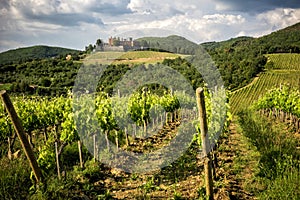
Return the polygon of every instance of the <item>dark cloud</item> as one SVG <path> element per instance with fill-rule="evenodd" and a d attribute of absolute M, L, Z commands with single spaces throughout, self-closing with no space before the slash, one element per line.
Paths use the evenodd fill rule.
<path fill-rule="evenodd" d="M 87 14 L 67 13 L 68 14 L 62 13 L 53 13 L 49 15 L 41 14 L 43 15 L 35 15 L 32 13 L 27 13 L 26 12 L 25 17 L 29 20 L 37 21 L 45 23 L 60 25 L 65 26 L 76 26 L 80 25 L 81 22 L 97 24 L 98 25 L 102 25 L 104 24 L 101 19 L 93 17 L 92 16 Z"/>
<path fill-rule="evenodd" d="M 76 26 L 80 25 L 81 22 L 90 23 L 99 25 L 103 25 L 104 24 L 102 20 L 101 19 L 94 16 L 90 13 L 88 11 L 86 12 L 78 13 L 74 12 L 66 13 L 61 13 L 55 10 L 51 12 L 47 13 L 39 12 L 34 12 L 33 8 L 29 6 L 21 6 L 17 8 L 18 10 L 21 14 L 24 19 L 24 20 L 33 21 L 37 21 L 42 23 L 46 23 L 59 25 L 66 26 Z M 56 1 L 56 6 L 60 5 Z"/>
<path fill-rule="evenodd" d="M 6 9 L 10 7 L 9 0 L 0 0 L 0 9 L 5 8 L 6 8 Z"/>
<path fill-rule="evenodd" d="M 240 0 L 213 0 L 216 2 L 222 3 L 224 6 L 224 10 L 238 11 L 252 13 L 260 13 L 266 11 L 272 10 L 278 8 L 300 8 L 300 4 L 299 0 L 244 0 L 246 1 Z"/>

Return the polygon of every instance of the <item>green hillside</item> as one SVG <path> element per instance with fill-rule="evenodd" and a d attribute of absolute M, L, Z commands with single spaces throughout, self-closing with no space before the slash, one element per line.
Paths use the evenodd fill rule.
<path fill-rule="evenodd" d="M 208 42 L 199 44 L 207 50 L 212 50 L 217 48 L 226 47 L 234 47 L 243 46 L 250 43 L 256 39 L 252 37 L 242 36 L 241 37 L 233 38 L 232 38 L 228 40 L 218 42 L 212 41 L 214 42 Z"/>
<path fill-rule="evenodd" d="M 250 48 L 259 50 L 259 52 L 263 54 L 270 53 L 300 53 L 300 22 L 293 25 L 277 31 L 271 33 L 261 37 L 256 38 L 244 36 L 230 39 L 225 41 L 215 42 L 208 42 L 200 44 L 207 50 L 212 50 L 220 48 L 225 49 L 232 48 L 230 49 L 241 48 Z"/>
<path fill-rule="evenodd" d="M 277 31 L 265 36 L 261 37 L 257 39 L 255 44 L 253 45 L 257 45 L 260 48 L 263 53 L 300 53 L 300 23 L 298 23 L 284 29 Z"/>
<path fill-rule="evenodd" d="M 33 47 L 28 47 L 15 49 L 0 53 L 0 64 L 18 63 L 32 60 L 49 58 L 54 57 L 60 56 L 64 56 L 67 54 L 73 54 L 81 52 L 78 50 L 63 48 L 59 47 L 41 46 L 31 46 Z"/>
<path fill-rule="evenodd" d="M 175 35 L 170 35 L 172 36 L 164 37 L 145 37 L 137 39 L 137 41 L 141 42 L 142 44 L 146 44 L 147 46 L 151 48 L 160 49 L 171 52 L 175 53 L 184 54 L 193 54 L 198 47 L 198 45 L 188 40 L 183 37 Z"/>
<path fill-rule="evenodd" d="M 151 51 L 145 50 L 147 51 L 140 51 L 118 52 L 97 52 L 90 55 L 85 58 L 84 60 L 86 64 L 88 63 L 92 64 L 97 62 L 103 64 L 136 64 L 141 63 L 150 64 L 154 64 L 158 62 L 163 62 L 164 59 L 174 59 L 178 57 L 185 57 L 186 55 L 170 53 L 168 52 Z"/>
<path fill-rule="evenodd" d="M 267 70 L 259 75 L 253 82 L 245 87 L 233 92 L 230 102 L 232 111 L 234 113 L 236 113 L 242 109 L 248 107 L 256 101 L 261 97 L 269 90 L 275 87 L 279 87 L 284 84 L 289 85 L 296 88 L 300 86 L 300 65 L 299 67 L 300 54 L 292 54 L 286 53 L 284 54 L 269 54 L 265 56 L 269 58 L 268 59 Z"/>
<path fill-rule="evenodd" d="M 219 69 L 224 81 L 226 87 L 231 90 L 235 90 L 249 84 L 259 73 L 263 72 L 265 65 L 267 62 L 267 58 L 264 54 L 277 53 L 300 53 L 300 23 L 295 24 L 286 28 L 258 38 L 244 37 L 233 38 L 225 41 L 217 42 L 209 42 L 201 44 L 208 52 L 210 54 L 216 65 Z"/>

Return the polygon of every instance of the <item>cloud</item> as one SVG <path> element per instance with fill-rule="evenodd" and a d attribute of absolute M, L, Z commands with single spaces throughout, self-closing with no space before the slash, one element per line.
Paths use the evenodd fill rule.
<path fill-rule="evenodd" d="M 169 18 L 149 21 L 145 22 L 138 21 L 134 22 L 129 25 L 127 24 L 120 25 L 116 28 L 117 32 L 125 32 L 128 28 L 130 26 L 131 30 L 140 30 L 140 37 L 147 36 L 142 30 L 153 29 L 152 34 L 156 31 L 158 35 L 164 36 L 172 34 L 177 34 L 185 37 L 193 41 L 198 42 L 227 39 L 227 38 L 233 31 L 235 36 L 240 32 L 238 28 L 245 23 L 246 20 L 240 15 L 215 14 L 213 15 L 205 15 L 202 17 L 192 17 L 186 14 L 181 15 L 177 15 Z M 229 33 L 228 29 L 232 30 Z"/>
<path fill-rule="evenodd" d="M 235 11 L 251 13 L 261 13 L 267 11 L 273 10 L 277 8 L 300 8 L 300 5 L 299 0 L 250 0 L 246 1 L 236 0 L 212 0 L 217 3 L 216 4 L 216 9 L 219 10 Z"/>
<path fill-rule="evenodd" d="M 212 15 L 207 15 L 203 16 L 203 19 L 207 20 L 206 23 L 223 24 L 229 25 L 238 24 L 245 22 L 245 17 L 244 19 L 241 15 L 237 15 L 219 14 L 214 14 Z"/>
<path fill-rule="evenodd" d="M 151 14 L 155 16 L 152 17 L 158 18 L 162 18 L 168 16 L 172 16 L 186 13 L 187 9 L 190 9 L 190 5 L 189 7 L 183 5 L 189 5 L 189 3 L 188 2 L 180 3 L 177 2 L 172 0 L 164 0 L 163 2 L 160 0 L 130 0 L 130 2 L 127 7 L 129 9 L 133 12 L 142 15 L 147 15 Z"/>
<path fill-rule="evenodd" d="M 82 48 L 89 43 L 93 43 L 99 38 L 105 39 L 111 36 L 123 34 L 134 30 L 133 37 L 142 37 L 146 35 L 166 36 L 172 34 L 178 34 L 196 42 L 225 40 L 238 35 L 243 35 L 256 36 L 269 33 L 273 30 L 286 27 L 299 21 L 299 10 L 300 4 L 295 0 L 280 1 L 278 0 L 252 0 L 248 1 L 232 0 L 186 0 L 182 1 L 166 0 L 54 0 L 0 0 L 0 51 L 4 49 L 13 48 L 17 45 L 23 46 L 44 43 L 78 48 Z M 156 28 L 156 31 L 147 32 L 146 29 Z"/>
<path fill-rule="evenodd" d="M 292 25 L 296 22 L 299 22 L 300 20 L 300 9 L 281 8 L 277 8 L 277 9 L 263 13 L 257 15 L 257 19 L 263 23 L 266 27 L 270 27 L 269 30 L 270 31 L 278 30 L 279 29 Z"/>
<path fill-rule="evenodd" d="M 80 9 L 78 4 L 73 4 L 72 0 L 68 1 L 68 3 L 63 2 L 55 0 L 47 1 L 49 0 L 35 0 L 31 1 L 23 0 L 12 0 L 10 6 L 11 14 L 14 14 L 10 17 L 26 21 L 37 21 L 42 23 L 62 25 L 63 26 L 76 26 L 80 24 L 80 22 L 95 23 L 100 25 L 103 24 L 102 20 L 94 15 L 88 12 L 87 7 L 91 5 L 82 3 Z"/>

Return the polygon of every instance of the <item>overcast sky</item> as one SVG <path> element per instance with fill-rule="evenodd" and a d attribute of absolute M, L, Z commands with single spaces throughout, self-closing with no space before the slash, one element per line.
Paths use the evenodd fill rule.
<path fill-rule="evenodd" d="M 152 35 L 161 36 L 172 34 L 180 35 L 198 43 L 210 41 L 217 41 L 229 39 L 233 37 L 246 35 L 257 37 L 288 26 L 300 22 L 300 5 L 299 0 L 177 0 L 0 0 L 0 27 L 1 31 L 0 36 L 0 51 L 39 44 L 72 48 L 84 50 L 82 49 L 90 43 L 94 44 L 98 38 L 104 39 L 106 42 L 109 36 L 128 36 L 139 37 Z"/>

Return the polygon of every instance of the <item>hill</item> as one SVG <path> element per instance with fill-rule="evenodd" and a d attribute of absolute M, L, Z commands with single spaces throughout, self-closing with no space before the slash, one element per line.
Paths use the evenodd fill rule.
<path fill-rule="evenodd" d="M 43 46 L 39 45 L 40 46 L 34 46 L 22 48 L 15 49 L 0 53 L 0 64 L 18 63 L 32 60 L 49 58 L 54 57 L 60 56 L 64 56 L 67 54 L 71 54 L 78 53 L 81 51 L 77 50 L 58 47 Z"/>
<path fill-rule="evenodd" d="M 298 23 L 283 29 L 277 31 L 262 37 L 258 38 L 257 39 L 255 45 L 260 46 L 263 53 L 300 53 L 300 22 Z"/>
<path fill-rule="evenodd" d="M 258 74 L 264 70 L 267 59 L 265 54 L 276 53 L 300 53 L 300 23 L 288 27 L 258 38 L 246 37 L 242 37 L 232 38 L 228 40 L 219 42 L 210 42 L 201 44 L 208 52 L 210 54 L 216 65 L 219 69 L 224 81 L 226 87 L 232 90 L 240 88 L 250 83 Z"/>
<path fill-rule="evenodd" d="M 227 49 L 230 48 L 247 48 L 258 49 L 261 54 L 274 53 L 300 53 L 300 22 L 293 25 L 277 31 L 271 33 L 261 37 L 256 38 L 244 36 L 230 39 L 225 41 L 215 42 L 208 42 L 200 44 L 209 51 L 219 48 Z"/>
<path fill-rule="evenodd" d="M 249 106 L 259 99 L 261 97 L 269 90 L 275 87 L 279 87 L 285 84 L 297 88 L 300 84 L 300 78 L 299 80 L 300 72 L 300 54 L 281 53 L 279 54 L 270 54 L 264 55 L 269 59 L 266 66 L 266 70 L 262 73 L 255 79 L 254 79 L 252 83 L 232 93 L 230 102 L 231 108 L 232 113 L 238 113 L 241 109 Z"/>
<path fill-rule="evenodd" d="M 153 64 L 159 62 L 163 62 L 164 59 L 174 59 L 178 57 L 184 57 L 185 55 L 166 52 L 153 51 L 147 50 L 143 50 L 145 51 L 140 51 L 118 52 L 97 52 L 92 54 L 88 56 L 84 59 L 85 63 L 93 63 L 97 62 L 103 64 L 139 64 L 137 63 Z"/>
<path fill-rule="evenodd" d="M 212 50 L 216 48 L 225 47 L 229 47 L 242 46 L 240 45 L 244 43 L 246 44 L 250 43 L 250 42 L 255 40 L 255 38 L 246 36 L 240 36 L 242 37 L 232 38 L 228 40 L 218 42 L 212 41 L 214 42 L 209 42 L 201 43 L 200 45 L 207 50 Z"/>
<path fill-rule="evenodd" d="M 174 53 L 185 54 L 193 54 L 198 47 L 198 45 L 188 40 L 183 37 L 175 35 L 170 35 L 172 36 L 164 37 L 145 37 L 137 39 L 137 41 L 141 42 L 142 44 L 146 44 L 149 48 L 158 49 L 160 49 Z"/>

